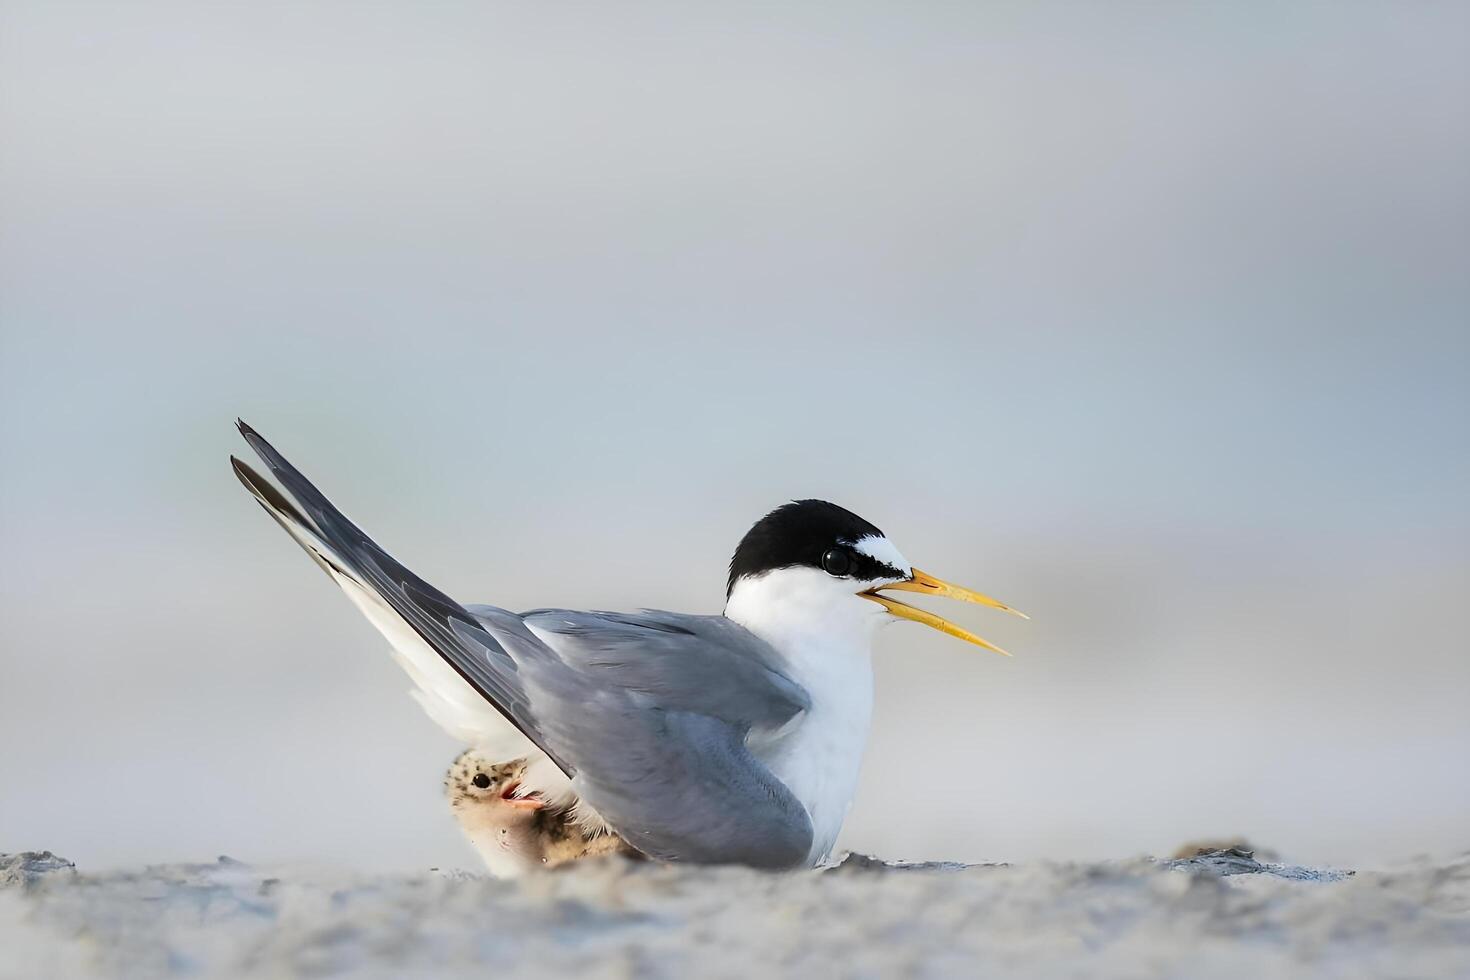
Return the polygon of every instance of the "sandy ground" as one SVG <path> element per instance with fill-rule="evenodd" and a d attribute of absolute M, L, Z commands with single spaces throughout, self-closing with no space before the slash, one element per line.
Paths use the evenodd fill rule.
<path fill-rule="evenodd" d="M 44 854 L 0 856 L 0 976 L 7 978 L 280 975 L 379 977 L 569 974 L 579 977 L 800 976 L 1281 977 L 1325 976 L 1470 977 L 1470 854 L 1447 862 L 1420 861 L 1391 870 L 1350 873 L 1258 863 L 1241 851 L 1189 860 L 1074 864 L 896 867 L 860 857 L 825 872 L 773 875 L 742 870 L 663 867 L 611 859 L 508 883 L 458 872 L 392 876 L 300 869 L 259 869 L 230 860 L 91 874 Z"/>

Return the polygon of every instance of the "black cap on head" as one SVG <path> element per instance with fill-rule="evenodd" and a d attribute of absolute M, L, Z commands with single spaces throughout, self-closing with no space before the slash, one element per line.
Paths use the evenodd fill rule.
<path fill-rule="evenodd" d="M 756 576 L 775 569 L 802 566 L 818 568 L 836 576 L 865 580 L 895 579 L 904 577 L 904 572 L 851 548 L 854 543 L 868 536 L 883 537 L 883 532 L 874 525 L 840 506 L 821 500 L 810 499 L 792 502 L 777 508 L 755 523 L 740 542 L 730 563 L 727 597 L 740 578 Z"/>

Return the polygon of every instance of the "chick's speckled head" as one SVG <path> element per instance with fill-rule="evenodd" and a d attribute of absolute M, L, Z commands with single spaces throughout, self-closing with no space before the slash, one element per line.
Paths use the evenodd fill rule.
<path fill-rule="evenodd" d="M 525 802 L 514 796 L 527 769 L 527 759 L 518 759 L 497 763 L 491 762 L 473 748 L 462 753 L 454 761 L 446 775 L 444 782 L 446 793 L 453 807 L 481 804 L 504 804 Z"/>

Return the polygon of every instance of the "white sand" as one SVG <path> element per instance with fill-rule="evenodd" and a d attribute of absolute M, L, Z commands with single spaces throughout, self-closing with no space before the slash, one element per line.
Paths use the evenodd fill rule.
<path fill-rule="evenodd" d="M 93 875 L 30 857 L 0 859 L 0 975 L 6 978 L 273 975 L 602 977 L 609 976 L 1104 976 L 1135 977 L 1470 976 L 1470 857 L 1346 875 L 1224 857 L 1212 861 L 901 868 L 860 860 L 828 872 L 773 875 L 740 870 L 661 867 L 610 860 L 545 874 L 519 883 L 495 881 L 461 873 L 377 876 L 303 869 L 266 871 L 228 860 Z"/>

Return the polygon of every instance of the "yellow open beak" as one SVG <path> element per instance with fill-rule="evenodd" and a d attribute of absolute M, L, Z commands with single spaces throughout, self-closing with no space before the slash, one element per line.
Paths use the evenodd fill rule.
<path fill-rule="evenodd" d="M 947 597 L 987 606 L 1028 619 L 1025 614 L 983 594 L 951 584 L 914 568 L 912 579 L 878 587 L 858 594 L 883 606 L 894 616 L 924 624 L 947 634 L 1009 657 L 1008 652 L 976 635 L 936 615 L 884 595 L 878 594 L 880 590 L 906 591 Z"/>

